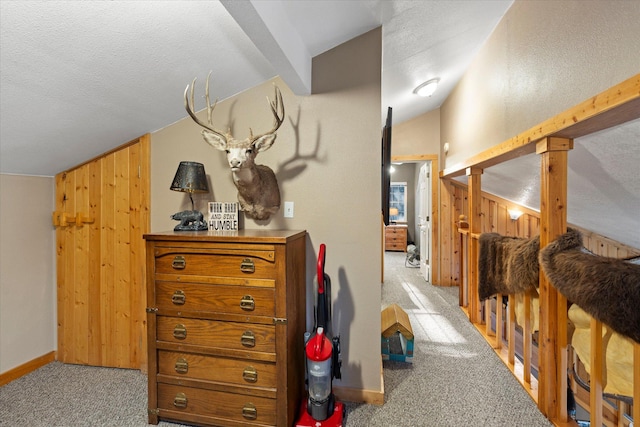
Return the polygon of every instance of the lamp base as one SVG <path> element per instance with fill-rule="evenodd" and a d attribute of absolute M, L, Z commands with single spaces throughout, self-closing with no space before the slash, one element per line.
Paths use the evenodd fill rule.
<path fill-rule="evenodd" d="M 176 220 L 181 222 L 174 229 L 174 231 L 202 231 L 208 229 L 207 224 L 204 220 L 203 214 L 199 211 L 193 210 L 187 210 L 171 215 L 171 219 Z"/>

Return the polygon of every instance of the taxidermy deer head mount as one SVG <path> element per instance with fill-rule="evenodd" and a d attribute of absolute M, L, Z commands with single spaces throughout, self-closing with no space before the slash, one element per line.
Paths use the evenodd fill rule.
<path fill-rule="evenodd" d="M 276 132 L 283 122 L 285 114 L 282 98 L 279 88 L 275 86 L 275 101 L 267 99 L 274 117 L 272 129 L 265 133 L 254 136 L 250 127 L 248 138 L 241 140 L 234 139 L 229 130 L 224 134 L 212 127 L 212 114 L 217 101 L 212 106 L 210 102 L 209 89 L 210 72 L 206 84 L 205 93 L 208 125 L 198 119 L 194 111 L 194 91 L 196 78 L 192 82 L 189 100 L 189 84 L 185 90 L 184 97 L 185 107 L 187 112 L 195 122 L 203 128 L 202 133 L 204 140 L 214 148 L 226 152 L 228 163 L 232 172 L 233 181 L 238 191 L 238 199 L 241 209 L 248 217 L 259 220 L 265 220 L 280 209 L 280 193 L 275 173 L 268 166 L 256 164 L 255 159 L 258 153 L 269 149 L 275 141 L 277 136 Z"/>

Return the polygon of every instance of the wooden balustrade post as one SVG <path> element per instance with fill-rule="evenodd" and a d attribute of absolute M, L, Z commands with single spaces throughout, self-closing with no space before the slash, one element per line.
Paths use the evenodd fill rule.
<path fill-rule="evenodd" d="M 465 170 L 468 177 L 468 201 L 469 211 L 468 215 L 469 229 L 468 265 L 469 305 L 469 314 L 470 320 L 474 323 L 481 323 L 480 306 L 478 287 L 478 273 L 479 245 L 478 236 L 481 232 L 481 222 L 482 218 L 481 205 L 482 200 L 481 189 L 481 179 L 482 169 L 470 167 Z"/>
<path fill-rule="evenodd" d="M 602 323 L 591 317 L 590 326 L 591 333 L 590 346 L 590 363 L 591 369 L 589 377 L 590 393 L 589 401 L 590 417 L 590 425 L 597 426 L 602 425 L 603 421 L 602 393 L 604 387 L 603 383 L 604 361 L 605 356 L 603 350 Z"/>
<path fill-rule="evenodd" d="M 539 283 L 540 305 L 538 407 L 549 419 L 568 420 L 566 395 L 567 385 L 567 301 L 551 284 L 541 270 Z M 554 137 L 546 137 L 536 144 L 536 153 L 541 156 L 540 217 L 540 248 L 544 247 L 566 231 L 567 223 L 567 185 L 568 153 L 573 147 L 573 139 Z"/>

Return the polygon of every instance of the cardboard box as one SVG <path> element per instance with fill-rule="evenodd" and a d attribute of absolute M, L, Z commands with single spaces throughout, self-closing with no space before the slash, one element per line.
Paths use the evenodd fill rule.
<path fill-rule="evenodd" d="M 382 310 L 381 317 L 381 340 L 382 360 L 398 361 L 412 363 L 413 359 L 414 343 L 414 336 L 408 315 L 404 310 L 396 304 L 392 304 Z"/>

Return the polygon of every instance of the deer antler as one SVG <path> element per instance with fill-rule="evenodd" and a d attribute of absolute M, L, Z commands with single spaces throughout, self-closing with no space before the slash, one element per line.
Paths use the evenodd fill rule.
<path fill-rule="evenodd" d="M 207 78 L 205 92 L 205 96 L 207 107 L 207 113 L 208 125 L 198 119 L 193 109 L 195 105 L 194 100 L 194 92 L 196 79 L 195 77 L 192 83 L 190 92 L 191 96 L 190 102 L 188 96 L 189 88 L 188 84 L 184 93 L 184 102 L 186 111 L 197 124 L 220 137 L 226 144 L 227 140 L 225 135 L 212 127 L 212 113 L 217 103 L 217 99 L 211 106 L 209 92 L 209 83 L 211 72 L 210 72 Z"/>
<path fill-rule="evenodd" d="M 280 91 L 278 87 L 274 85 L 275 91 L 275 100 L 271 101 L 267 96 L 267 100 L 274 116 L 274 120 L 272 129 L 262 134 L 254 136 L 250 127 L 250 134 L 249 138 L 252 143 L 262 137 L 266 135 L 272 134 L 276 132 L 282 124 L 284 120 L 285 115 L 284 104 L 282 100 L 282 96 Z"/>

